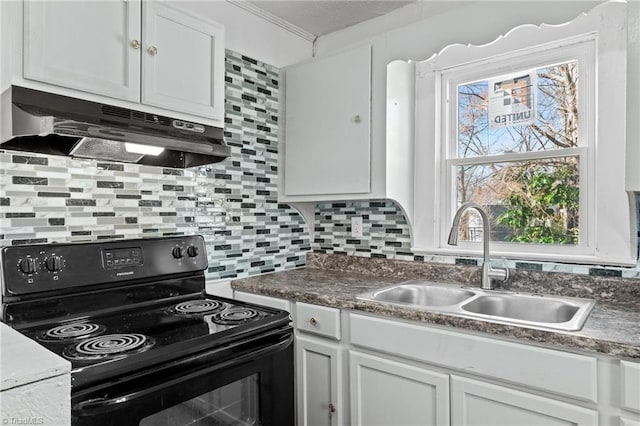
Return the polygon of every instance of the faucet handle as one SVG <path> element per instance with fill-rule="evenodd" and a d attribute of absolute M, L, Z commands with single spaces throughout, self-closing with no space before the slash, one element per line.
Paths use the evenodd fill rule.
<path fill-rule="evenodd" d="M 492 267 L 490 263 L 488 272 L 490 279 L 495 279 L 503 281 L 507 281 L 509 277 L 509 269 L 507 265 L 506 258 L 501 256 L 502 263 L 502 267 Z"/>

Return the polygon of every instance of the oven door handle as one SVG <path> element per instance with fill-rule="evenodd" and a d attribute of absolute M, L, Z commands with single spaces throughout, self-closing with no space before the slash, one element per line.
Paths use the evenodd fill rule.
<path fill-rule="evenodd" d="M 111 411 L 122 408 L 133 403 L 133 402 L 159 391 L 188 381 L 194 376 L 200 375 L 204 372 L 200 370 L 170 381 L 166 382 L 138 391 L 116 396 L 109 398 L 95 398 L 80 402 L 73 407 L 74 411 L 82 412 L 81 416 L 84 416 Z M 221 363 L 226 367 L 230 367 L 234 365 L 240 364 L 247 360 L 269 356 L 286 348 L 293 342 L 293 335 L 289 335 L 286 339 L 264 348 L 255 350 L 235 358 L 230 362 Z M 216 369 L 222 367 L 219 364 Z"/>

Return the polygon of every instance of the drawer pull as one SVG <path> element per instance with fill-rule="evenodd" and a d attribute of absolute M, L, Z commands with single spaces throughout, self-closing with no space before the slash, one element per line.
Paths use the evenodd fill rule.
<path fill-rule="evenodd" d="M 309 321 L 312 326 L 316 327 L 318 323 L 316 319 L 312 317 Z"/>

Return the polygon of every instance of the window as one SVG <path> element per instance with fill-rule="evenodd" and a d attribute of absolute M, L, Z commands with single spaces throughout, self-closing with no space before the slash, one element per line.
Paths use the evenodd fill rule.
<path fill-rule="evenodd" d="M 416 66 L 415 207 L 413 218 L 414 250 L 434 253 L 478 254 L 481 249 L 482 223 L 475 210 L 468 210 L 460 225 L 458 246 L 449 246 L 446 241 L 453 215 L 462 203 L 474 202 L 484 206 L 490 218 L 492 253 L 517 258 L 613 264 L 635 264 L 636 248 L 633 237 L 634 217 L 630 197 L 624 189 L 625 119 L 625 69 L 626 35 L 612 29 L 612 20 L 624 18 L 626 11 L 613 4 L 606 4 L 564 26 L 519 27 L 492 44 L 481 46 L 452 46 Z"/>
<path fill-rule="evenodd" d="M 443 171 L 442 193 L 444 204 L 456 209 L 465 202 L 474 202 L 484 206 L 491 220 L 492 240 L 505 251 L 541 251 L 536 245 L 562 245 L 556 251 L 566 250 L 569 246 L 584 248 L 590 244 L 587 226 L 593 214 L 585 200 L 591 189 L 593 138 L 589 131 L 594 109 L 585 101 L 593 98 L 595 58 L 595 40 L 588 36 L 573 43 L 542 51 L 538 48 L 524 50 L 516 56 L 497 57 L 485 62 L 453 67 L 441 73 L 440 77 L 446 90 L 443 107 L 449 109 L 443 124 L 446 130 L 442 139 Z M 482 221 L 476 210 L 469 210 L 461 222 L 460 241 L 482 242 Z M 508 244 L 517 244 L 522 247 L 510 248 Z"/>

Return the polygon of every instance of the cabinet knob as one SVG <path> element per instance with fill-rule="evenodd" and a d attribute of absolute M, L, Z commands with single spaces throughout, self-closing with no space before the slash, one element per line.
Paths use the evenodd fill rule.
<path fill-rule="evenodd" d="M 156 47 L 154 46 L 150 46 L 147 50 L 150 55 L 153 56 L 157 55 L 158 51 Z"/>
<path fill-rule="evenodd" d="M 335 408 L 334 404 L 330 403 L 329 406 L 329 412 L 332 414 L 336 412 L 336 406 Z"/>
<path fill-rule="evenodd" d="M 311 325 L 315 327 L 316 325 L 317 327 L 317 321 L 316 319 L 312 317 L 309 321 Z"/>
<path fill-rule="evenodd" d="M 353 121 L 356 123 L 360 123 L 361 121 L 361 117 L 360 115 L 356 115 L 353 117 Z"/>
<path fill-rule="evenodd" d="M 140 47 L 140 43 L 139 41 L 134 39 L 130 42 L 130 46 L 134 49 L 139 49 Z"/>

